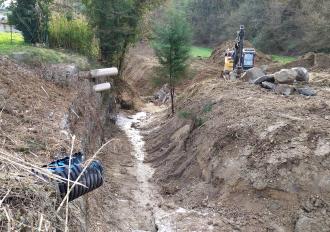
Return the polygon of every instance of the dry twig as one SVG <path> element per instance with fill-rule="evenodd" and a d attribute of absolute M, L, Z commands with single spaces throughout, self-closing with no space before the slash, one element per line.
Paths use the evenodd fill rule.
<path fill-rule="evenodd" d="M 0 202 L 0 206 L 1 208 L 4 201 L 7 197 L 9 194 L 11 190 L 12 189 L 8 189 L 7 193 L 6 194 L 2 199 Z"/>
<path fill-rule="evenodd" d="M 43 214 L 41 214 L 39 224 L 38 231 L 41 232 L 42 230 L 43 218 Z"/>
<path fill-rule="evenodd" d="M 67 193 L 69 192 L 70 188 L 70 179 L 71 171 L 72 159 L 72 155 L 74 146 L 75 138 L 75 134 L 72 138 L 72 143 L 70 152 L 69 163 L 68 172 L 67 189 Z M 66 205 L 66 210 L 65 227 L 65 232 L 67 232 L 69 230 L 68 227 L 69 209 L 69 198 L 67 198 Z"/>
<path fill-rule="evenodd" d="M 46 94 L 48 98 L 50 97 L 46 90 L 42 87 L 44 86 L 41 86 L 42 89 Z"/>

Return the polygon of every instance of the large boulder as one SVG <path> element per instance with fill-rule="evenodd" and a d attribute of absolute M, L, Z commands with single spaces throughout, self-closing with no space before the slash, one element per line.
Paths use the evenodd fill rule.
<path fill-rule="evenodd" d="M 20 63 L 24 63 L 30 59 L 31 58 L 30 54 L 29 54 L 26 52 L 14 52 L 9 56 L 18 62 Z"/>
<path fill-rule="evenodd" d="M 276 86 L 277 85 L 271 82 L 265 81 L 261 83 L 261 86 L 264 88 L 272 90 L 275 90 Z"/>
<path fill-rule="evenodd" d="M 166 85 L 162 85 L 164 86 L 154 94 L 154 99 L 158 101 L 158 102 L 163 104 L 167 102 L 170 98 L 170 87 L 169 89 L 168 84 L 164 84 Z"/>
<path fill-rule="evenodd" d="M 295 81 L 297 76 L 297 72 L 295 70 L 291 69 L 282 69 L 281 71 L 274 73 L 275 82 L 281 84 L 291 84 Z"/>
<path fill-rule="evenodd" d="M 63 85 L 67 85 L 78 78 L 79 70 L 79 69 L 76 65 L 72 64 L 51 64 L 53 65 L 46 66 L 44 70 L 43 75 L 46 80 L 54 81 L 55 83 Z"/>
<path fill-rule="evenodd" d="M 325 232 L 330 231 L 330 226 L 326 217 L 326 214 L 324 217 L 324 215 L 316 217 L 310 216 L 310 217 L 303 215 L 301 215 L 298 220 L 295 226 L 295 232 Z"/>
<path fill-rule="evenodd" d="M 233 81 L 237 80 L 237 78 L 238 76 L 236 71 L 233 71 L 229 73 L 229 80 Z"/>
<path fill-rule="evenodd" d="M 250 83 L 258 85 L 262 83 L 263 82 L 273 82 L 275 81 L 274 76 L 275 75 L 266 75 L 262 76 L 254 80 L 251 80 Z"/>
<path fill-rule="evenodd" d="M 292 68 L 292 70 L 296 71 L 297 75 L 296 77 L 296 81 L 307 82 L 309 81 L 309 73 L 307 69 L 303 67 L 295 67 L 297 68 Z"/>
<path fill-rule="evenodd" d="M 286 96 L 292 95 L 294 93 L 295 89 L 294 87 L 286 84 L 278 84 L 275 89 L 275 92 L 278 94 Z"/>
<path fill-rule="evenodd" d="M 261 77 L 265 76 L 265 74 L 260 68 L 254 67 L 254 68 L 247 70 L 244 76 L 244 77 L 241 78 L 245 80 L 246 81 L 250 81 L 248 82 L 252 83 L 257 79 Z"/>
<path fill-rule="evenodd" d="M 306 86 L 302 88 L 296 88 L 297 92 L 302 95 L 309 96 L 316 96 L 316 91 L 308 86 Z"/>

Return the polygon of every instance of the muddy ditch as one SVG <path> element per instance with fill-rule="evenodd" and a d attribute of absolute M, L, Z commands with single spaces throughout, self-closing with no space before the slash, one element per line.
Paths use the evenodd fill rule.
<path fill-rule="evenodd" d="M 147 155 L 145 148 L 145 144 L 143 135 L 149 133 L 151 129 L 143 129 L 156 120 L 153 116 L 153 114 L 141 112 L 133 115 L 129 115 L 123 112 L 119 114 L 117 124 L 121 130 L 114 136 L 117 140 L 106 156 L 101 159 L 105 164 L 107 180 L 103 188 L 101 188 L 93 200 L 94 207 L 92 211 L 90 221 L 93 223 L 89 229 L 93 230 L 108 231 L 159 231 L 163 232 L 178 231 L 211 231 L 220 226 L 230 228 L 232 227 L 221 220 L 215 218 L 216 213 L 206 209 L 202 210 L 186 209 L 178 206 L 172 201 L 163 197 L 157 184 L 151 180 L 155 170 L 150 164 L 143 162 Z"/>

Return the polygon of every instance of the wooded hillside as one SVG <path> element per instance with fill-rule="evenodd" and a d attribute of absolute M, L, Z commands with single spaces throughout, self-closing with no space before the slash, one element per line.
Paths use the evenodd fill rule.
<path fill-rule="evenodd" d="M 238 29 L 240 24 L 244 24 L 247 30 L 247 37 L 255 46 L 265 52 L 273 53 L 299 54 L 311 51 L 330 52 L 330 46 L 328 41 L 330 30 L 330 1 L 326 0 L 284 0 L 280 1 L 270 0 L 191 0 L 188 11 L 195 33 L 194 39 L 195 43 L 202 45 L 213 46 L 223 41 L 230 39 L 234 39 L 235 34 Z"/>

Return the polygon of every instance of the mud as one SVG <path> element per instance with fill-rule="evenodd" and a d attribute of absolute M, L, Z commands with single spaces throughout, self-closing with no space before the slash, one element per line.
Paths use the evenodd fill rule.
<path fill-rule="evenodd" d="M 217 228 L 230 228 L 227 222 L 220 220 L 216 217 L 216 212 L 206 209 L 199 210 L 187 209 L 178 206 L 171 200 L 163 197 L 160 193 L 159 187 L 152 180 L 155 169 L 143 161 L 146 155 L 143 135 L 155 130 L 150 128 L 148 130 L 139 128 L 145 128 L 157 119 L 150 113 L 141 112 L 133 115 L 128 115 L 122 112 L 118 117 L 118 126 L 121 130 L 114 136 L 117 141 L 109 151 L 102 156 L 107 174 L 107 180 L 104 187 L 98 191 L 97 195 L 90 199 L 89 230 L 98 231 L 159 231 L 163 232 L 180 231 L 217 231 Z M 154 111 L 162 111 L 149 104 L 146 109 Z"/>
<path fill-rule="evenodd" d="M 330 91 L 324 86 L 320 87 L 314 86 L 315 77 L 310 84 L 318 90 L 318 96 L 314 98 L 301 98 L 301 96 L 281 97 L 243 82 L 228 82 L 214 79 L 205 80 L 190 86 L 180 98 L 176 116 L 168 119 L 166 115 L 160 116 L 163 124 L 159 129 L 146 136 L 147 142 L 148 160 L 156 170 L 153 180 L 161 186 L 163 194 L 180 206 L 190 209 L 211 209 L 218 213 L 221 218 L 232 218 L 237 228 L 243 231 L 316 231 L 319 226 L 329 231 L 329 201 L 328 186 L 329 168 L 327 164 L 330 152 L 328 143 L 330 124 L 328 119 Z M 305 230 L 297 229 L 296 221 L 306 216 L 318 225 Z"/>

